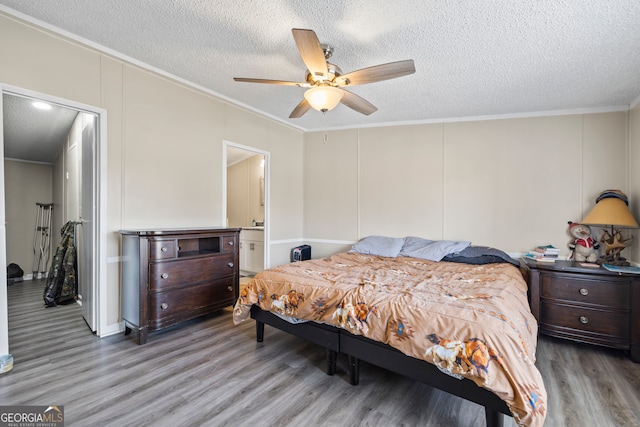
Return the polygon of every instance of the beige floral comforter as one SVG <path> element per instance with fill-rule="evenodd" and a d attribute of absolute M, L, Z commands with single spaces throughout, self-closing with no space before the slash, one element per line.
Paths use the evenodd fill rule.
<path fill-rule="evenodd" d="M 510 264 L 471 265 L 446 262 L 434 262 L 408 257 L 389 258 L 353 253 L 341 253 L 328 258 L 298 262 L 269 269 L 257 274 L 242 292 L 234 308 L 233 318 L 236 325 L 248 318 L 251 305 L 258 304 L 262 309 L 286 316 L 330 324 L 390 345 L 410 356 L 431 362 L 446 374 L 459 378 L 469 378 L 480 386 L 492 391 L 507 403 L 517 423 L 528 426 L 542 426 L 546 415 L 547 397 L 541 376 L 534 364 L 537 339 L 537 324 L 529 309 L 526 284 L 519 269 Z"/>

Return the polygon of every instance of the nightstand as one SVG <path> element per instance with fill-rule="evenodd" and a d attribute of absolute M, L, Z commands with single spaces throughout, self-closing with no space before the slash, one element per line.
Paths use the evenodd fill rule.
<path fill-rule="evenodd" d="M 529 295 L 531 310 L 539 324 L 539 333 L 584 343 L 599 345 L 630 351 L 631 360 L 640 364 L 640 275 L 615 273 L 601 268 L 583 267 L 578 263 L 567 261 L 557 261 L 553 263 L 544 263 L 526 260 L 526 264 L 530 268 L 529 281 Z"/>

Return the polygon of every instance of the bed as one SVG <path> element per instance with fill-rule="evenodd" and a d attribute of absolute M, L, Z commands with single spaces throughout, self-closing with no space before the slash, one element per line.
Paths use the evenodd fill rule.
<path fill-rule="evenodd" d="M 353 385 L 359 382 L 359 362 L 363 360 L 412 378 L 484 406 L 488 426 L 502 425 L 504 414 L 513 416 L 518 425 L 543 426 L 546 413 L 546 393 L 541 376 L 535 366 L 537 324 L 530 311 L 522 266 L 502 252 L 492 248 L 474 247 L 467 242 L 433 241 L 410 237 L 397 239 L 378 237 L 375 244 L 365 238 L 350 251 L 325 258 L 298 262 L 269 269 L 260 273 L 243 289 L 234 309 L 233 317 L 236 324 L 251 318 L 256 320 L 257 339 L 262 341 L 265 323 L 325 347 L 327 354 L 327 374 L 334 374 L 337 353 L 347 354 L 349 361 L 349 376 Z"/>

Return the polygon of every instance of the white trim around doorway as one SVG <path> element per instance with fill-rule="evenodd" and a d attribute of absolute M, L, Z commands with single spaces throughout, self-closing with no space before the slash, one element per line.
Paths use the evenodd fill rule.
<path fill-rule="evenodd" d="M 94 308 L 97 322 L 95 334 L 101 337 L 119 332 L 119 328 L 109 327 L 107 317 L 107 232 L 107 111 L 101 108 L 15 86 L 0 83 L 0 94 L 8 94 L 22 97 L 38 99 L 64 107 L 95 115 L 97 119 L 97 131 L 98 139 L 96 149 L 95 180 L 96 178 L 95 217 L 97 223 L 97 245 L 94 263 L 95 278 L 94 283 L 94 294 L 96 299 Z M 7 298 L 5 294 L 0 296 L 0 319 L 7 315 Z M 0 335 L 8 336 L 8 325 L 0 321 Z M 2 200 L 2 218 L 4 218 L 4 189 L 0 189 Z M 3 248 L 0 261 L 6 265 L 6 254 Z M 2 232 L 1 244 L 6 246 L 6 235 Z M 2 343 L 0 343 L 0 354 L 2 354 Z M 2 227 L 4 231 L 4 220 Z"/>
<path fill-rule="evenodd" d="M 270 175 L 271 168 L 270 165 L 270 152 L 262 150 L 252 147 L 235 143 L 223 139 L 222 150 L 222 213 L 221 217 L 226 225 L 227 211 L 227 148 L 231 147 L 255 153 L 264 157 L 264 196 L 265 200 L 264 209 L 264 266 L 266 269 L 270 264 Z"/>

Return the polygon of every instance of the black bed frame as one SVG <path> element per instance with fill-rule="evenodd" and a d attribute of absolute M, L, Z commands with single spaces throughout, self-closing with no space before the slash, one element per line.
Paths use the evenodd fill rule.
<path fill-rule="evenodd" d="M 327 375 L 335 375 L 337 353 L 347 354 L 350 383 L 354 385 L 359 384 L 359 361 L 361 360 L 383 368 L 484 406 L 487 427 L 501 427 L 505 424 L 503 414 L 511 415 L 506 403 L 493 393 L 476 385 L 473 381 L 466 379 L 459 380 L 440 372 L 438 368 L 427 362 L 408 356 L 388 345 L 371 340 L 362 336 L 354 335 L 340 328 L 314 322 L 290 323 L 273 314 L 254 305 L 251 309 L 251 316 L 256 322 L 256 335 L 258 343 L 264 340 L 264 325 L 266 324 L 325 348 L 327 352 Z"/>

